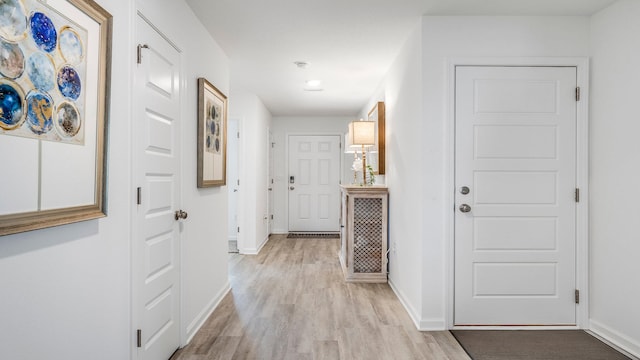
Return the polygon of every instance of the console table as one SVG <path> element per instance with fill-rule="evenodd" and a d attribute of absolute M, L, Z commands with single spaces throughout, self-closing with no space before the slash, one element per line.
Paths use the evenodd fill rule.
<path fill-rule="evenodd" d="M 387 282 L 387 234 L 388 190 L 385 186 L 364 186 L 342 185 L 341 190 L 341 215 L 340 219 L 341 231 L 341 247 L 339 255 L 345 279 L 350 282 Z"/>

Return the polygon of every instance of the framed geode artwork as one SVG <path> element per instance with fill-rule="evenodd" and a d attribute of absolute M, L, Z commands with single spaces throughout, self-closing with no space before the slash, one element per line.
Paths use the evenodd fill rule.
<path fill-rule="evenodd" d="M 105 138 L 108 114 L 112 16 L 92 0 L 0 0 L 0 155 L 0 183 L 2 187 L 0 198 L 0 235 L 4 235 L 98 218 L 106 215 L 105 200 Z"/>
<path fill-rule="evenodd" d="M 227 97 L 208 81 L 203 78 L 198 78 L 198 132 L 197 139 L 198 143 L 197 154 L 197 185 L 200 189 L 204 187 L 223 186 L 226 184 L 226 150 L 227 104 Z"/>

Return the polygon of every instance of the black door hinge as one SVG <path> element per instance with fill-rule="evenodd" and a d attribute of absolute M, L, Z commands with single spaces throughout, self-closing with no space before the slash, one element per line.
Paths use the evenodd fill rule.
<path fill-rule="evenodd" d="M 140 348 L 142 347 L 142 333 L 141 329 L 138 329 L 137 332 L 137 347 Z"/>
<path fill-rule="evenodd" d="M 578 304 L 580 303 L 580 291 L 576 289 L 575 292 L 575 303 Z"/>

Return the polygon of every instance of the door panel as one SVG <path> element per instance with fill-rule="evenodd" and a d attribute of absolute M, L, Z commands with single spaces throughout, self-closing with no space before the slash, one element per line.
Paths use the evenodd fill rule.
<path fill-rule="evenodd" d="M 137 22 L 138 43 L 149 45 L 142 52 L 142 63 L 137 66 L 135 77 L 137 104 L 134 128 L 135 174 L 136 183 L 141 187 L 141 204 L 137 206 L 134 237 L 134 282 L 135 310 L 138 326 L 142 332 L 141 347 L 138 351 L 138 359 L 168 359 L 180 345 L 179 314 L 180 283 L 179 246 L 179 226 L 173 215 L 180 205 L 179 188 L 180 179 L 179 168 L 180 84 L 179 80 L 180 62 L 180 53 L 139 16 Z"/>
<path fill-rule="evenodd" d="M 574 295 L 575 285 L 575 210 L 574 194 L 576 181 L 576 69 L 572 67 L 479 67 L 464 66 L 456 68 L 456 148 L 455 183 L 456 187 L 455 244 L 455 300 L 454 325 L 572 325 L 576 323 Z M 463 204 L 470 205 L 470 211 L 464 212 L 458 208 Z M 461 187 L 469 187 L 469 192 L 464 194 Z"/>
<path fill-rule="evenodd" d="M 341 136 L 289 136 L 289 175 L 293 176 L 294 182 L 289 184 L 289 231 L 339 231 L 339 220 L 340 198 L 339 186 L 340 180 L 340 157 L 341 153 L 340 144 Z"/>
<path fill-rule="evenodd" d="M 240 159 L 239 152 L 239 123 L 237 119 L 229 119 L 227 130 L 227 163 L 226 161 L 227 177 L 228 205 L 228 239 L 230 242 L 230 252 L 237 252 L 238 218 L 238 203 L 240 187 L 239 182 L 239 163 Z"/>

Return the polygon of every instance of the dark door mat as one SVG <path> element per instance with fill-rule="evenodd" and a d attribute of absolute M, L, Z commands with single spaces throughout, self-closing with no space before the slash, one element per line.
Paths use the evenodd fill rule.
<path fill-rule="evenodd" d="M 452 330 L 451 332 L 473 360 L 631 360 L 629 358 L 592 336 L 581 330 L 497 330 Z"/>
<path fill-rule="evenodd" d="M 287 238 L 336 238 L 340 238 L 340 234 L 338 233 L 288 233 Z"/>

